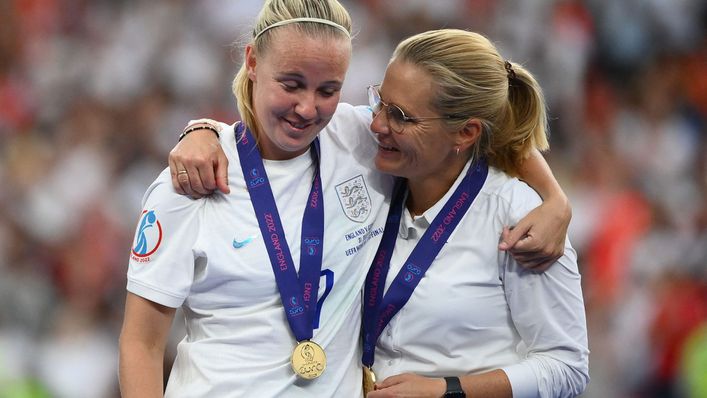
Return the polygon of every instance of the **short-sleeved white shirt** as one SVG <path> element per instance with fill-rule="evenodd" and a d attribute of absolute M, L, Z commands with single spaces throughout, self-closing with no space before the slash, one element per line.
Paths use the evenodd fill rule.
<path fill-rule="evenodd" d="M 575 252 L 567 240 L 564 256 L 545 273 L 529 272 L 518 265 L 511 256 L 497 249 L 503 225 L 514 225 L 531 210 L 541 203 L 539 196 L 527 185 L 491 167 L 488 177 L 482 189 L 414 291 L 408 302 L 384 329 L 377 344 L 374 367 L 378 379 L 407 372 L 436 377 L 477 373 L 500 368 L 506 372 L 512 386 L 514 397 L 556 397 L 575 396 L 584 389 L 588 381 L 588 351 L 585 313 Z M 445 196 L 421 216 L 413 220 L 408 211 L 404 210 L 386 284 L 386 291 L 423 233 L 455 190 L 466 172 L 468 165 Z"/>
<path fill-rule="evenodd" d="M 323 347 L 327 356 L 327 369 L 319 378 L 309 381 L 298 379 L 290 368 L 290 356 L 296 343 L 284 313 L 270 262 L 241 171 L 232 126 L 222 132 L 221 143 L 229 159 L 230 195 L 219 193 L 197 200 L 176 194 L 172 189 L 169 171 L 165 170 L 149 188 L 143 200 L 143 215 L 139 223 L 128 273 L 128 291 L 168 307 L 182 307 L 185 315 L 187 335 L 180 343 L 166 392 L 167 397 L 353 397 L 361 395 L 360 348 L 361 287 L 383 231 L 393 180 L 372 169 L 376 148 L 368 133 L 371 112 L 342 103 L 328 126 L 320 133 L 321 161 L 320 170 L 324 195 L 325 223 L 322 274 L 319 287 L 318 324 L 312 339 Z M 314 171 L 311 155 L 307 153 L 288 161 L 264 161 L 294 263 L 298 269 L 302 218 Z"/>

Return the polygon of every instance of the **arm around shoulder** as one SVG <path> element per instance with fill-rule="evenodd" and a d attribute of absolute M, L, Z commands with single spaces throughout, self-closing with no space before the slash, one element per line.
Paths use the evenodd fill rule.
<path fill-rule="evenodd" d="M 512 228 L 505 230 L 499 248 L 501 250 L 509 250 L 519 264 L 527 268 L 539 271 L 544 271 L 556 260 L 562 255 L 565 243 L 565 239 L 572 213 L 569 201 L 542 155 L 537 149 L 533 149 L 519 168 L 520 178 L 533 188 L 543 200 L 542 204 L 531 211 Z"/>

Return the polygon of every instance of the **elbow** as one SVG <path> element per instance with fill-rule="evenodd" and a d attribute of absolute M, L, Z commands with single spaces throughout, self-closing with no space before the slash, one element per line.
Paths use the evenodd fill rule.
<path fill-rule="evenodd" d="M 575 397 L 584 393 L 590 381 L 588 361 L 588 351 L 569 360 L 566 358 L 559 358 L 545 357 L 540 360 L 538 383 L 539 391 L 541 397 Z"/>
<path fill-rule="evenodd" d="M 589 372 L 589 351 L 586 346 L 578 352 L 578 357 L 574 366 L 568 366 L 568 376 L 575 380 L 575 390 L 574 395 L 580 395 L 585 391 L 591 379 Z"/>
<path fill-rule="evenodd" d="M 119 370 L 127 366 L 133 366 L 137 364 L 143 365 L 148 363 L 153 364 L 161 364 L 165 353 L 165 346 L 150 341 L 146 341 L 121 334 L 118 341 L 119 353 Z"/>
<path fill-rule="evenodd" d="M 568 380 L 567 393 L 568 391 L 567 397 L 575 397 L 580 395 L 584 393 L 590 381 L 590 377 L 588 368 L 588 364 L 580 368 L 576 367 L 572 367 L 568 368 L 566 380 Z"/>

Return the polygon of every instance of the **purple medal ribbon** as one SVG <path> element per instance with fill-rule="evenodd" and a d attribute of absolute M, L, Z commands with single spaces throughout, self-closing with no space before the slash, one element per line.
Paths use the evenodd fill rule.
<path fill-rule="evenodd" d="M 406 189 L 406 181 L 400 178 L 396 181 L 391 205 L 382 239 L 375 257 L 367 275 L 364 291 L 363 320 L 363 354 L 362 361 L 365 366 L 370 367 L 374 364 L 375 346 L 381 333 L 391 320 L 404 306 L 442 248 L 471 205 L 481 189 L 488 175 L 488 166 L 484 160 L 470 166 L 465 176 L 457 188 L 422 236 L 398 273 L 384 296 L 383 292 L 395 243 L 399 229 Z"/>
<path fill-rule="evenodd" d="M 297 341 L 310 340 L 313 335 L 313 328 L 322 262 L 324 223 L 324 214 L 319 167 L 319 143 L 318 138 L 313 141 L 311 151 L 316 168 L 306 208 L 303 216 L 299 276 L 295 267 L 263 162 L 255 140 L 251 133 L 242 123 L 238 123 L 235 130 L 239 159 L 247 187 L 269 257 L 288 322 Z"/>

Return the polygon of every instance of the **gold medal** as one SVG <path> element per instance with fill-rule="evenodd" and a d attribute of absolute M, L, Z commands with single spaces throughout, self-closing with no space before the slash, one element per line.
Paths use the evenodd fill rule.
<path fill-rule="evenodd" d="M 305 340 L 298 343 L 293 352 L 291 358 L 291 365 L 294 372 L 300 377 L 307 379 L 313 379 L 319 377 L 324 371 L 326 367 L 326 355 L 321 346 L 309 340 Z"/>
<path fill-rule="evenodd" d="M 366 397 L 368 393 L 374 391 L 375 387 L 376 378 L 374 373 L 370 367 L 363 366 L 363 387 L 364 397 Z"/>

